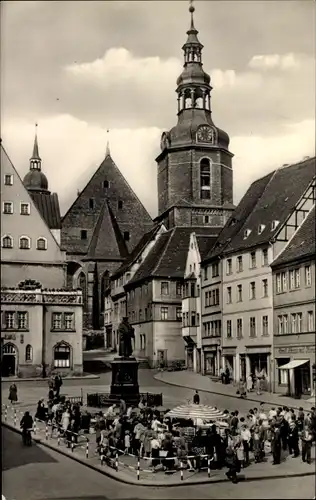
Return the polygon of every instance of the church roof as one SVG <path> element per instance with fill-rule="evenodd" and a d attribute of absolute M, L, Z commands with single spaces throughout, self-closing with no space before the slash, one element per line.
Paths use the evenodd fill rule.
<path fill-rule="evenodd" d="M 106 199 L 103 204 L 96 224 L 92 235 L 85 260 L 93 260 L 104 259 L 115 260 L 120 257 L 123 259 L 128 256 L 128 250 L 122 234 L 107 199 Z"/>
<path fill-rule="evenodd" d="M 205 261 L 222 254 L 227 254 L 245 250 L 255 246 L 267 244 L 284 223 L 291 213 L 301 197 L 312 181 L 315 175 L 315 158 L 311 158 L 289 166 L 281 167 L 255 182 L 251 185 L 218 237 L 214 247 L 206 257 Z M 278 221 L 276 228 L 272 230 L 272 221 Z M 245 230 L 251 231 L 246 239 Z M 260 225 L 264 228 L 262 232 L 258 230 Z"/>
<path fill-rule="evenodd" d="M 127 257 L 128 253 L 132 251 L 141 238 L 153 225 L 152 219 L 114 162 L 108 150 L 107 154 L 99 167 L 95 172 L 62 219 L 61 243 L 63 248 L 69 253 L 83 254 L 90 259 L 108 259 L 121 260 Z M 82 239 L 80 235 L 84 230 L 86 238 Z"/>
<path fill-rule="evenodd" d="M 315 246 L 316 236 L 315 232 L 316 222 L 315 214 L 316 210 L 315 205 L 308 215 L 280 255 L 275 260 L 271 265 L 272 267 L 298 260 L 303 258 L 312 256 L 315 261 Z"/>
<path fill-rule="evenodd" d="M 196 234 L 196 238 L 198 245 L 198 246 L 201 259 L 202 261 L 212 248 L 218 236 L 213 234 L 211 235 L 204 235 Z"/>
<path fill-rule="evenodd" d="M 34 191 L 30 191 L 30 195 L 32 198 L 37 208 L 41 214 L 46 223 L 50 229 L 60 229 L 61 225 L 61 220 L 59 202 L 57 193 L 43 193 Z"/>
<path fill-rule="evenodd" d="M 217 230 L 209 227 L 176 227 L 161 235 L 131 280 L 126 286 L 132 285 L 136 283 L 147 279 L 151 277 L 176 278 L 183 278 L 184 274 L 189 246 L 190 236 L 192 232 L 199 233 L 199 235 L 207 234 L 209 235 L 212 230 L 216 239 Z"/>

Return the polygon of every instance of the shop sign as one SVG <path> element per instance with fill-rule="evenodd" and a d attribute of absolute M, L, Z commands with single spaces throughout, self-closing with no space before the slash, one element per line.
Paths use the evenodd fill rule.
<path fill-rule="evenodd" d="M 277 348 L 277 352 L 280 354 L 294 354 L 315 353 L 315 345 L 310 345 L 308 346 L 291 346 L 281 347 Z"/>
<path fill-rule="evenodd" d="M 229 349 L 223 348 L 222 349 L 222 353 L 224 356 L 229 355 L 233 355 L 233 357 L 236 353 L 236 348 Z"/>

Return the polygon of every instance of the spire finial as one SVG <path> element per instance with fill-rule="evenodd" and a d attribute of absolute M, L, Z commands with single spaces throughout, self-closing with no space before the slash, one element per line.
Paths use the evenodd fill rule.
<path fill-rule="evenodd" d="M 108 128 L 107 130 L 107 139 L 106 152 L 105 156 L 108 157 L 106 156 L 111 156 L 110 152 L 109 139 L 109 132 L 110 132 Z"/>
<path fill-rule="evenodd" d="M 35 134 L 33 150 L 32 159 L 39 160 L 40 160 L 38 144 L 37 133 L 38 123 L 35 123 Z"/>
<path fill-rule="evenodd" d="M 193 13 L 195 12 L 195 8 L 193 4 L 193 0 L 189 0 L 189 11 L 191 14 L 191 23 L 190 30 L 195 29 L 194 24 Z"/>

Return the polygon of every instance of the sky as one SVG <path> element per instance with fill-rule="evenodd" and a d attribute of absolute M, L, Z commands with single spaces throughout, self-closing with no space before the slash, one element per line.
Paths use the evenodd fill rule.
<path fill-rule="evenodd" d="M 4 146 L 21 176 L 27 172 L 34 139 L 35 122 L 38 122 L 38 138 L 43 170 L 48 177 L 50 190 L 59 194 L 62 215 L 104 159 L 108 139 L 112 158 L 152 216 L 157 216 L 157 169 L 155 158 L 159 154 L 161 133 L 173 127 L 177 121 L 176 79 L 182 71 L 183 59 L 182 45 L 185 41 L 190 19 L 187 1 L 5 1 L 1 2 L 1 135 Z M 216 125 L 225 130 L 231 138 L 230 149 L 234 154 L 234 202 L 238 203 L 251 182 L 277 167 L 315 155 L 315 34 L 316 4 L 313 0 L 245 1 L 201 1 L 195 1 L 195 24 L 204 47 L 203 56 L 204 69 L 211 75 L 213 119 Z"/>

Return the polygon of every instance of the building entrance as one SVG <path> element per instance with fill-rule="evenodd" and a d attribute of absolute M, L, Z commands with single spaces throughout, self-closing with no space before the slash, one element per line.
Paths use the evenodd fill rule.
<path fill-rule="evenodd" d="M 3 377 L 7 377 L 15 375 L 16 371 L 16 349 L 13 345 L 9 344 L 5 344 L 2 348 L 2 354 L 1 373 Z"/>

